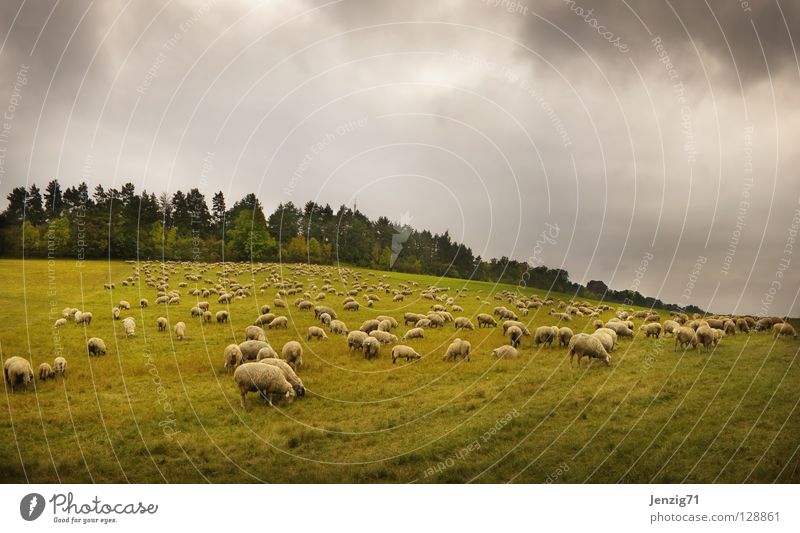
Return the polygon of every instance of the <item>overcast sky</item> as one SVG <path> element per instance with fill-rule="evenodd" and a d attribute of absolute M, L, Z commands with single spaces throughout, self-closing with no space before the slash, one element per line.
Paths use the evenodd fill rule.
<path fill-rule="evenodd" d="M 561 1 L 456 0 L 442 1 L 193 1 L 151 2 L 11 0 L 0 3 L 0 126 L 0 195 L 15 187 L 57 178 L 64 184 L 118 186 L 127 181 L 154 192 L 200 187 L 207 197 L 221 189 L 230 201 L 255 191 L 268 212 L 283 201 L 357 204 L 368 216 L 408 220 L 416 227 L 449 232 L 485 258 L 507 256 L 567 269 L 575 282 L 601 279 L 617 290 L 632 288 L 665 301 L 732 313 L 800 314 L 800 245 L 790 240 L 800 220 L 800 106 L 800 66 L 793 43 L 800 43 L 800 9 L 795 1 L 741 3 L 735 0 Z"/>

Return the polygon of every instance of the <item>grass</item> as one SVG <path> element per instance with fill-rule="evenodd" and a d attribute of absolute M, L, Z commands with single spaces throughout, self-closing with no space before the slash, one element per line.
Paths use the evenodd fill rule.
<path fill-rule="evenodd" d="M 188 316 L 193 300 L 183 288 L 183 304 L 167 308 L 154 306 L 155 290 L 143 284 L 124 288 L 119 282 L 132 272 L 132 265 L 121 262 L 86 262 L 79 268 L 73 261 L 0 260 L 0 279 L 4 279 L 0 310 L 0 347 L 4 359 L 13 355 L 30 356 L 34 366 L 54 359 L 59 345 L 69 364 L 67 379 L 36 383 L 27 393 L 6 390 L 0 416 L 0 479 L 4 482 L 300 482 L 304 483 L 487 482 L 667 482 L 800 482 L 799 342 L 763 334 L 727 336 L 713 354 L 673 351 L 672 340 L 628 339 L 612 355 L 611 368 L 596 363 L 570 369 L 563 349 L 535 349 L 526 338 L 519 360 L 495 361 L 488 354 L 503 342 L 500 328 L 458 333 L 472 343 L 474 356 L 469 363 L 443 363 L 440 358 L 455 333 L 452 327 L 426 332 L 426 339 L 408 342 L 426 357 L 418 363 L 392 365 L 386 347 L 373 362 L 347 352 L 342 336 L 305 346 L 303 380 L 309 394 L 290 405 L 271 408 L 250 394 L 247 411 L 239 406 L 238 390 L 222 367 L 222 350 L 228 343 L 239 342 L 263 303 L 272 304 L 275 289 L 230 304 L 231 324 L 204 326 Z M 468 317 L 501 304 L 488 295 L 513 287 L 435 277 L 364 271 L 366 280 L 427 284 L 468 289 L 457 301 Z M 390 295 L 382 294 L 375 308 L 340 314 L 351 329 L 375 315 L 428 311 L 431 302 L 410 297 L 405 303 L 391 303 Z M 151 307 L 123 313 L 137 319 L 137 337 L 125 340 L 120 323 L 112 321 L 109 309 L 122 298 L 136 304 L 140 297 L 150 298 Z M 276 348 L 291 339 L 302 339 L 314 316 L 289 306 L 290 329 L 267 333 Z M 50 328 L 64 306 L 92 311 L 95 319 L 87 329 L 71 324 L 57 331 Z M 160 314 L 188 324 L 188 339 L 180 343 L 169 333 L 158 333 L 155 320 Z M 90 335 L 104 338 L 110 352 L 104 357 L 88 358 L 84 344 Z M 545 308 L 524 318 L 534 327 L 555 323 Z M 576 332 L 586 327 L 588 320 L 579 318 L 569 324 Z M 325 303 L 341 310 L 341 298 L 330 294 Z M 113 293 L 101 287 L 110 280 L 117 284 Z M 255 287 L 264 282 L 264 274 L 257 274 Z M 211 298 L 213 312 L 223 308 Z"/>

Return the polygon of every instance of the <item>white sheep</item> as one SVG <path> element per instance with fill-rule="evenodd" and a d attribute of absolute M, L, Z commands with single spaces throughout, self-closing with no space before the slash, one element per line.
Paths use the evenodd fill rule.
<path fill-rule="evenodd" d="M 299 342 L 295 341 L 289 341 L 283 346 L 281 354 L 283 359 L 296 371 L 303 366 L 302 358 L 303 350 Z"/>
<path fill-rule="evenodd" d="M 561 347 L 567 347 L 571 338 L 574 334 L 570 328 L 566 327 L 561 327 L 558 331 L 558 342 Z"/>
<path fill-rule="evenodd" d="M 509 344 L 515 348 L 519 348 L 523 334 L 522 330 L 516 325 L 511 325 L 507 330 L 507 334 L 509 338 Z"/>
<path fill-rule="evenodd" d="M 263 348 L 270 346 L 267 342 L 263 341 L 255 340 L 248 340 L 239 344 L 239 347 L 243 355 L 243 360 L 247 361 L 250 360 L 257 360 L 258 352 Z"/>
<path fill-rule="evenodd" d="M 107 350 L 104 342 L 101 338 L 95 337 L 91 337 L 87 342 L 87 348 L 89 356 L 101 355 L 105 355 Z"/>
<path fill-rule="evenodd" d="M 273 405 L 273 396 L 277 396 L 290 402 L 294 401 L 295 393 L 294 388 L 286 379 L 282 370 L 278 367 L 258 362 L 256 363 L 245 363 L 236 368 L 233 378 L 240 392 L 240 401 L 243 408 L 245 408 L 245 399 L 247 392 L 256 392 L 266 398 L 270 405 Z"/>
<path fill-rule="evenodd" d="M 114 320 L 119 320 L 120 318 L 120 310 L 118 307 L 114 307 L 111 312 L 113 321 Z"/>
<path fill-rule="evenodd" d="M 121 309 L 130 310 L 131 307 L 129 302 L 125 300 L 121 300 L 118 305 L 119 308 Z"/>
<path fill-rule="evenodd" d="M 142 298 L 141 300 L 140 298 L 140 308 L 147 308 L 149 304 L 149 302 L 146 298 Z"/>
<path fill-rule="evenodd" d="M 67 324 L 67 319 L 65 318 L 60 318 L 55 321 L 55 322 L 53 326 L 53 329 L 57 329 Z"/>
<path fill-rule="evenodd" d="M 40 364 L 38 368 L 38 379 L 42 381 L 46 381 L 48 379 L 55 377 L 55 372 L 50 364 L 45 362 Z"/>
<path fill-rule="evenodd" d="M 518 350 L 514 347 L 510 345 L 502 345 L 492 351 L 492 355 L 496 358 L 501 359 L 506 359 L 515 358 L 519 356 Z"/>
<path fill-rule="evenodd" d="M 421 356 L 412 348 L 408 346 L 404 345 L 398 345 L 394 346 L 391 352 L 392 362 L 394 364 L 398 358 L 405 358 L 407 362 L 414 360 L 420 360 Z"/>
<path fill-rule="evenodd" d="M 470 360 L 471 344 L 467 341 L 456 338 L 449 346 L 443 357 L 443 361 L 453 361 L 459 358 L 463 358 L 466 362 Z"/>
<path fill-rule="evenodd" d="M 367 336 L 362 343 L 362 349 L 365 359 L 372 359 L 378 357 L 381 344 L 375 337 Z"/>
<path fill-rule="evenodd" d="M 267 326 L 274 319 L 276 315 L 270 313 L 261 314 L 255 321 L 253 325 L 260 326 Z"/>
<path fill-rule="evenodd" d="M 578 365 L 580 368 L 581 359 L 585 356 L 591 359 L 595 358 L 603 360 L 606 364 L 610 366 L 610 356 L 603 346 L 602 342 L 597 337 L 584 333 L 579 333 L 570 338 L 568 354 L 570 365 L 572 365 L 573 358 L 577 355 Z"/>
<path fill-rule="evenodd" d="M 348 349 L 351 350 L 355 349 L 362 350 L 363 341 L 369 336 L 367 334 L 359 330 L 354 330 L 348 334 L 347 339 Z"/>
<path fill-rule="evenodd" d="M 295 392 L 296 396 L 301 397 L 305 395 L 305 388 L 300 378 L 286 361 L 276 358 L 265 358 L 258 360 L 262 363 L 274 366 L 280 369 L 283 373 L 285 378 L 292 386 Z"/>
<path fill-rule="evenodd" d="M 288 318 L 284 316 L 277 316 L 266 326 L 270 329 L 288 329 Z"/>
<path fill-rule="evenodd" d="M 164 317 L 158 317 L 156 323 L 157 321 L 158 330 L 159 332 L 164 331 L 166 331 L 168 327 L 168 322 L 166 318 Z"/>
<path fill-rule="evenodd" d="M 329 328 L 332 333 L 340 335 L 346 335 L 349 333 L 348 329 L 346 325 L 343 321 L 333 319 L 330 323 Z"/>
<path fill-rule="evenodd" d="M 474 330 L 475 327 L 470 320 L 466 317 L 456 317 L 454 323 L 455 329 L 461 329 Z"/>
<path fill-rule="evenodd" d="M 4 377 L 6 382 L 11 388 L 13 393 L 17 384 L 22 384 L 26 391 L 29 384 L 34 380 L 34 376 L 32 368 L 28 360 L 18 356 L 12 356 L 4 362 Z"/>
<path fill-rule="evenodd" d="M 238 345 L 234 344 L 230 344 L 225 349 L 223 353 L 224 361 L 224 367 L 227 371 L 229 373 L 233 372 L 235 368 L 242 364 L 243 358 L 242 353 Z"/>
<path fill-rule="evenodd" d="M 559 328 L 555 326 L 540 326 L 535 330 L 534 339 L 535 346 L 538 346 L 542 344 L 547 345 L 552 347 L 552 343 L 557 340 L 558 336 Z"/>
<path fill-rule="evenodd" d="M 263 329 L 258 326 L 253 325 L 245 327 L 245 336 L 246 340 L 251 340 L 266 341 L 266 335 Z"/>
<path fill-rule="evenodd" d="M 328 339 L 328 338 L 323 329 L 317 326 L 309 326 L 307 334 L 307 340 L 311 340 L 313 338 L 323 340 Z"/>
<path fill-rule="evenodd" d="M 258 352 L 256 359 L 258 361 L 269 358 L 270 359 L 278 359 L 279 357 L 278 353 L 272 348 L 271 344 L 261 348 Z"/>
<path fill-rule="evenodd" d="M 130 338 L 135 336 L 135 329 L 136 325 L 133 317 L 126 317 L 122 322 L 122 324 L 126 337 Z"/>
<path fill-rule="evenodd" d="M 177 340 L 184 340 L 186 333 L 186 325 L 183 321 L 179 322 L 174 326 L 174 330 L 176 335 Z"/>
<path fill-rule="evenodd" d="M 396 343 L 398 339 L 397 336 L 393 335 L 393 334 L 378 330 L 374 330 L 369 333 L 369 336 L 377 339 L 381 344 L 385 344 Z"/>
<path fill-rule="evenodd" d="M 229 314 L 226 310 L 221 310 L 216 313 L 215 317 L 217 323 L 227 323 L 229 318 Z"/>
<path fill-rule="evenodd" d="M 56 375 L 65 376 L 67 366 L 67 362 L 65 358 L 61 356 L 55 358 L 53 367 Z"/>
<path fill-rule="evenodd" d="M 424 338 L 424 328 L 412 328 L 405 333 L 402 338 L 403 341 L 411 339 Z"/>

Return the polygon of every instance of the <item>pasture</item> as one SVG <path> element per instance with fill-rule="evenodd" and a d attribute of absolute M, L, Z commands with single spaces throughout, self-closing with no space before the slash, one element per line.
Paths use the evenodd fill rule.
<path fill-rule="evenodd" d="M 727 335 L 713 352 L 675 351 L 672 338 L 645 338 L 638 331 L 634 339 L 621 339 L 608 368 L 601 360 L 570 367 L 565 348 L 538 348 L 525 336 L 518 359 L 495 360 L 490 352 L 507 341 L 499 327 L 456 332 L 452 324 L 424 331 L 426 338 L 405 342 L 424 356 L 419 362 L 392 364 L 389 345 L 373 361 L 347 349 L 345 338 L 328 332 L 329 340 L 306 341 L 307 327 L 319 324 L 312 311 L 299 311 L 287 295 L 287 309 L 274 308 L 275 286 L 259 290 L 268 275 L 243 271 L 229 279 L 254 286 L 250 296 L 222 306 L 214 293 L 207 298 L 188 296 L 188 289 L 209 285 L 201 280 L 179 289 L 185 275 L 203 265 L 177 265 L 169 285 L 183 294 L 179 305 L 155 305 L 156 289 L 142 282 L 121 286 L 136 266 L 122 261 L 77 263 L 66 260 L 0 260 L 0 348 L 4 360 L 16 354 L 30 359 L 34 368 L 62 354 L 68 361 L 67 378 L 37 382 L 25 392 L 5 389 L 0 417 L 0 478 L 4 482 L 135 482 L 449 483 L 478 482 L 557 483 L 800 482 L 800 389 L 799 340 L 762 333 Z M 243 410 L 233 378 L 223 369 L 223 348 L 244 340 L 244 328 L 255 320 L 263 303 L 289 318 L 289 329 L 266 330 L 268 340 L 277 350 L 291 339 L 304 345 L 302 378 L 308 394 L 290 404 L 268 405 L 251 393 Z M 463 310 L 452 315 L 474 317 L 506 303 L 492 296 L 515 286 L 348 268 L 364 285 L 412 283 L 413 294 L 396 303 L 386 291 L 361 291 L 359 311 L 342 311 L 343 296 L 330 293 L 319 303 L 333 307 L 351 331 L 375 315 L 390 315 L 399 321 L 398 337 L 411 327 L 401 323 L 404 312 L 426 313 L 434 302 L 418 296 L 429 284 L 445 288 Z M 281 266 L 284 279 L 300 282 L 315 297 L 324 277 L 290 264 Z M 203 324 L 189 313 L 198 300 L 209 300 L 211 311 L 230 310 L 230 322 Z M 442 362 L 442 355 L 455 336 L 472 342 L 471 362 Z M 88 328 L 71 323 L 57 330 L 51 327 L 66 306 L 94 313 Z M 136 319 L 136 336 L 128 340 L 110 310 L 121 300 L 131 301 L 132 309 L 121 314 Z M 558 324 L 547 305 L 519 319 L 530 327 Z M 104 338 L 109 352 L 103 357 L 88 357 L 85 341 L 94 336 Z M 346 295 L 348 288 L 335 267 L 315 267 L 329 272 L 332 285 Z M 591 329 L 592 318 L 578 317 L 567 324 L 576 332 Z M 571 296 L 524 288 L 521 293 L 570 301 Z M 187 339 L 178 342 L 171 327 L 179 321 L 187 322 Z M 156 317 L 169 319 L 168 332 L 157 332 Z M 365 306 L 364 293 L 380 296 L 372 309 Z M 200 276 L 216 280 L 217 265 Z M 139 298 L 149 298 L 150 307 L 139 309 Z M 615 312 L 606 310 L 600 318 L 607 321 Z M 102 287 L 114 281 L 113 291 Z"/>

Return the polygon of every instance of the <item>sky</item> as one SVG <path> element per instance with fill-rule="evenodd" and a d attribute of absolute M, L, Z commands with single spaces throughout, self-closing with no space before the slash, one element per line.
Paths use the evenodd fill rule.
<path fill-rule="evenodd" d="M 162 2 L 10 0 L 0 3 L 0 201 L 15 187 L 57 179 L 66 187 L 83 181 L 108 187 L 129 183 L 156 193 L 200 188 L 207 198 L 220 189 L 230 202 L 255 191 L 268 213 L 283 201 L 355 205 L 372 218 L 384 215 L 420 229 L 449 233 L 484 258 L 504 256 L 568 270 L 573 281 L 602 280 L 616 290 L 632 289 L 679 305 L 694 304 L 718 313 L 800 315 L 800 246 L 795 241 L 800 224 L 799 79 L 800 5 L 791 1 L 613 0 L 274 1 L 236 0 Z"/>

